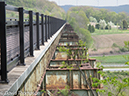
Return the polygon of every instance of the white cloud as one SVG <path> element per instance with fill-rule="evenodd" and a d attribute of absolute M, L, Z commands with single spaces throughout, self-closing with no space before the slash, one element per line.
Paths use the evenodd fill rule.
<path fill-rule="evenodd" d="M 54 1 L 59 5 L 79 5 L 77 6 L 81 5 L 85 5 L 96 6 L 100 5 L 98 6 L 117 6 L 117 0 L 49 0 L 50 1 Z M 118 5 L 129 4 L 129 0 L 118 0 Z M 99 1 L 99 3 L 97 2 Z"/>

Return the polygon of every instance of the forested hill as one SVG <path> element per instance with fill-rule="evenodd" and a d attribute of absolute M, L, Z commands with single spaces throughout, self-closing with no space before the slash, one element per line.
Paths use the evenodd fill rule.
<path fill-rule="evenodd" d="M 94 5 L 95 8 L 105 9 L 109 9 L 108 10 L 116 12 L 116 13 L 123 12 L 129 13 L 129 5 L 123 5 L 119 6 L 115 6 L 111 7 L 112 6 L 106 7 L 95 7 Z M 66 12 L 70 9 L 68 8 L 74 7 L 76 6 L 70 5 L 65 5 L 60 7 L 63 8 Z M 93 7 L 93 6 L 92 6 L 92 7 Z"/>
<path fill-rule="evenodd" d="M 44 14 L 47 15 L 55 16 L 56 17 L 65 19 L 65 15 L 66 15 L 65 11 L 54 2 L 51 2 L 47 0 L 4 0 L 7 4 L 20 7 L 22 6 L 26 9 L 29 10 L 33 10 L 35 12 L 39 12 Z"/>
<path fill-rule="evenodd" d="M 73 5 L 66 5 L 62 6 L 59 6 L 65 10 L 66 13 L 69 9 L 70 8 L 75 6 Z"/>
<path fill-rule="evenodd" d="M 129 13 L 129 5 L 123 5 L 119 6 L 109 7 L 97 7 L 95 8 L 99 8 L 102 9 L 100 8 L 108 9 L 108 10 L 116 12 L 116 13 L 123 12 Z"/>

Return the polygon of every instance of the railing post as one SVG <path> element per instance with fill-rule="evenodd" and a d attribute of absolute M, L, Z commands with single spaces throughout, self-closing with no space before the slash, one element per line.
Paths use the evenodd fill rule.
<path fill-rule="evenodd" d="M 47 43 L 47 15 L 45 15 L 45 40 Z"/>
<path fill-rule="evenodd" d="M 55 17 L 55 23 L 56 25 L 55 30 L 55 34 L 57 30 L 57 19 Z"/>
<path fill-rule="evenodd" d="M 44 45 L 44 16 L 45 15 L 41 14 L 41 28 L 42 40 L 42 45 Z"/>
<path fill-rule="evenodd" d="M 55 22 L 55 18 L 53 18 L 53 35 L 55 32 L 55 24 L 56 26 Z"/>
<path fill-rule="evenodd" d="M 49 17 L 50 26 L 49 24 L 50 28 L 49 27 L 50 30 L 50 37 L 52 37 L 51 25 L 52 21 L 51 23 L 51 17 Z"/>
<path fill-rule="evenodd" d="M 36 31 L 37 35 L 37 50 L 41 49 L 39 47 L 39 13 L 37 11 L 36 16 L 36 29 L 37 33 Z"/>
<path fill-rule="evenodd" d="M 30 34 L 30 56 L 34 56 L 33 53 L 34 48 L 33 47 L 33 11 L 29 11 L 29 22 Z"/>
<path fill-rule="evenodd" d="M 24 10 L 22 6 L 20 9 L 19 7 L 19 24 L 20 38 L 20 65 L 24 65 L 25 67 L 24 58 Z"/>
<path fill-rule="evenodd" d="M 52 36 L 53 34 L 53 29 L 54 31 L 53 24 L 53 17 L 51 17 L 51 26 Z"/>
<path fill-rule="evenodd" d="M 50 39 L 50 17 L 48 15 L 48 39 Z"/>
<path fill-rule="evenodd" d="M 6 40 L 6 11 L 5 6 L 6 6 L 5 2 L 0 2 L 0 31 L 1 29 L 0 34 L 0 43 L 1 47 L 0 45 L 1 58 L 0 56 L 1 60 L 0 64 L 1 62 L 1 78 L 0 83 L 8 83 L 9 82 L 7 78 L 7 55 Z"/>

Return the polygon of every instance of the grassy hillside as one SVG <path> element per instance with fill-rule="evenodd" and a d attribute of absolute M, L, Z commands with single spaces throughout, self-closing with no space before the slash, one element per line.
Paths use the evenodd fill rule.
<path fill-rule="evenodd" d="M 56 17 L 65 19 L 65 14 L 66 14 L 64 10 L 58 6 L 55 2 L 51 2 L 47 0 L 3 0 L 6 1 L 7 4 L 20 7 L 23 6 L 21 7 L 25 7 L 25 9 L 29 10 L 33 10 L 35 12 L 39 12 L 44 14 L 47 15 L 55 16 Z"/>

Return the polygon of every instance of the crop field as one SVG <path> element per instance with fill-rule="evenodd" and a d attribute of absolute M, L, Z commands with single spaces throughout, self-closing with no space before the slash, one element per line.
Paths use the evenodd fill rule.
<path fill-rule="evenodd" d="M 124 41 L 129 41 L 129 33 L 125 32 L 118 34 L 109 34 L 97 35 L 93 35 L 92 33 L 92 37 L 94 41 L 94 42 L 92 46 L 89 50 L 89 54 L 92 55 L 96 56 L 97 55 L 104 55 L 111 54 L 109 55 L 116 54 L 120 53 L 120 52 L 118 47 L 113 47 L 113 43 L 114 44 L 120 47 L 124 47 Z"/>
<path fill-rule="evenodd" d="M 105 56 L 91 57 L 92 58 L 96 58 L 98 62 L 101 62 L 103 64 L 125 64 L 125 62 L 129 61 L 127 58 L 124 57 L 129 57 L 129 54 L 125 54 L 127 55 L 119 55 Z"/>
<path fill-rule="evenodd" d="M 115 29 L 107 30 L 101 30 L 95 29 L 95 32 L 91 34 L 94 35 L 100 35 L 113 34 L 118 34 L 129 33 L 129 30 L 119 30 Z"/>

